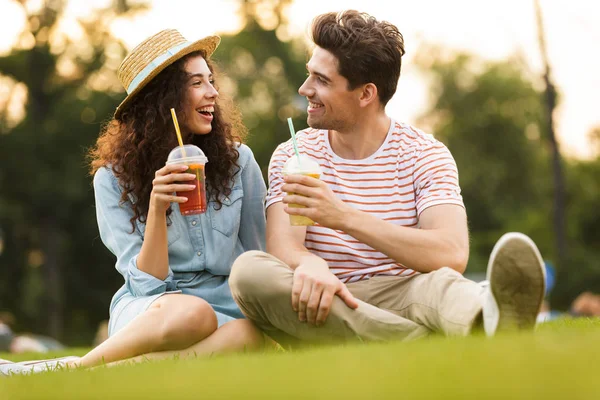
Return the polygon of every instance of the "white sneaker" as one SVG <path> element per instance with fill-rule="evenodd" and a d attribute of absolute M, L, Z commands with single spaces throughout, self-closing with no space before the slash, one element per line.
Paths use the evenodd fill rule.
<path fill-rule="evenodd" d="M 67 364 L 72 361 L 76 361 L 80 359 L 80 357 L 72 356 L 66 356 L 66 357 L 44 360 L 38 360 L 18 362 L 14 362 L 7 360 L 0 359 L 0 375 L 10 376 L 16 374 L 27 374 L 51 371 L 62 369 L 67 367 Z"/>
<path fill-rule="evenodd" d="M 487 271 L 487 278 L 489 285 L 484 295 L 483 312 L 483 318 L 484 330 L 488 336 L 492 336 L 498 331 L 517 329 L 529 329 L 533 328 L 545 294 L 545 270 L 542 258 L 534 242 L 527 236 L 521 233 L 511 232 L 502 236 L 494 247 L 490 256 Z"/>
<path fill-rule="evenodd" d="M 80 360 L 80 357 L 74 356 L 65 356 L 65 357 L 43 360 L 25 361 L 17 363 L 28 369 L 29 372 L 35 373 L 51 371 L 59 370 L 67 367 L 70 362 Z"/>
<path fill-rule="evenodd" d="M 9 376 L 13 374 L 22 373 L 27 371 L 27 368 L 22 366 L 19 364 L 8 360 L 0 359 L 0 376 Z"/>

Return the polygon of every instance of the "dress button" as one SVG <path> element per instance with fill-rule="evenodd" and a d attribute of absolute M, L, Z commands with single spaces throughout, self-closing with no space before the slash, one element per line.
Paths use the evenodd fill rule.
<path fill-rule="evenodd" d="M 197 223 L 197 221 L 195 220 L 194 221 L 193 219 L 192 224 L 194 227 Z"/>
<path fill-rule="evenodd" d="M 203 254 L 200 252 L 201 251 L 197 252 L 197 256 L 201 256 Z"/>

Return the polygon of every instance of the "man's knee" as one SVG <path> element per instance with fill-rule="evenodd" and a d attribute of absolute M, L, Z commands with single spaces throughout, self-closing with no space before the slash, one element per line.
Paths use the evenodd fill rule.
<path fill-rule="evenodd" d="M 238 293 L 256 289 L 258 285 L 262 286 L 265 282 L 263 281 L 265 273 L 267 254 L 261 251 L 253 250 L 244 253 L 237 258 L 231 267 L 231 274 L 229 277 L 229 285 L 232 291 Z"/>
<path fill-rule="evenodd" d="M 448 267 L 443 267 L 436 271 L 436 275 L 446 277 L 449 279 L 459 279 L 463 278 L 463 275 L 459 272 L 452 268 Z"/>
<path fill-rule="evenodd" d="M 257 276 L 263 265 L 264 252 L 253 250 L 241 254 L 233 263 L 229 279 L 229 283 L 232 290 L 237 292 L 240 289 L 252 284 L 253 281 L 257 279 Z"/>
<path fill-rule="evenodd" d="M 284 282 L 286 275 L 293 275 L 292 271 L 279 260 L 269 254 L 259 251 L 248 251 L 239 256 L 234 262 L 229 279 L 229 283 L 231 291 L 235 298 L 250 296 L 263 294 L 267 291 L 271 291 L 281 286 Z"/>

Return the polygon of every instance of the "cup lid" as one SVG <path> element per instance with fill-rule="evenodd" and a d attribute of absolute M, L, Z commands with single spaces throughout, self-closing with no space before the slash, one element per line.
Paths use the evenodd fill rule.
<path fill-rule="evenodd" d="M 321 168 L 319 164 L 314 160 L 304 155 L 300 155 L 300 159 L 294 154 L 287 160 L 283 168 L 283 172 L 287 174 L 321 174 Z"/>
<path fill-rule="evenodd" d="M 182 147 L 178 146 L 171 151 L 168 157 L 166 164 L 171 164 L 185 162 L 195 162 L 203 164 L 209 161 L 202 150 L 198 147 L 191 144 L 187 144 Z"/>

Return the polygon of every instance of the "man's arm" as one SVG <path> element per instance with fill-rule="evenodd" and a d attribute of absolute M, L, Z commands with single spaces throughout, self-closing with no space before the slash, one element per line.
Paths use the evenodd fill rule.
<path fill-rule="evenodd" d="M 267 251 L 284 262 L 294 270 L 294 275 L 292 291 L 292 307 L 298 314 L 300 321 L 307 321 L 318 326 L 325 322 L 335 295 L 339 296 L 349 307 L 355 308 L 359 305 L 347 288 L 335 275 L 331 273 L 325 260 L 311 253 L 304 245 L 306 233 L 306 227 L 290 226 L 289 215 L 284 212 L 284 205 L 278 201 L 267 208 Z"/>
<path fill-rule="evenodd" d="M 465 271 L 469 255 L 469 245 L 466 213 L 463 207 L 451 204 L 431 206 L 421 213 L 419 220 L 421 229 L 417 229 L 400 226 L 379 219 L 369 214 L 356 210 L 349 212 L 341 229 L 358 240 L 370 246 L 407 267 L 420 272 L 428 272 L 447 266 L 461 273 Z"/>
<path fill-rule="evenodd" d="M 277 202 L 268 207 L 267 212 L 266 243 L 268 252 L 281 260 L 294 270 L 302 263 L 308 263 L 312 260 L 315 264 L 319 264 L 323 260 L 309 252 L 304 245 L 306 233 L 306 227 L 300 226 L 290 226 L 289 215 L 283 212 L 283 203 Z M 328 268 L 325 262 L 325 268 Z M 323 265 L 318 266 L 323 268 Z"/>
<path fill-rule="evenodd" d="M 362 211 L 357 210 L 341 201 L 324 182 L 313 178 L 299 175 L 285 177 L 284 191 L 299 194 L 286 196 L 283 201 L 287 204 L 294 203 L 306 206 L 306 208 L 290 208 L 286 206 L 284 212 L 291 214 L 307 216 L 322 225 L 334 229 L 341 230 L 395 260 L 402 265 L 420 272 L 428 272 L 447 266 L 463 273 L 466 267 L 469 251 L 467 222 L 465 210 L 461 206 L 450 204 L 432 206 L 422 212 L 419 219 L 421 229 L 417 229 L 395 225 Z"/>

